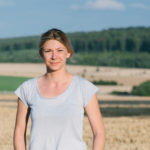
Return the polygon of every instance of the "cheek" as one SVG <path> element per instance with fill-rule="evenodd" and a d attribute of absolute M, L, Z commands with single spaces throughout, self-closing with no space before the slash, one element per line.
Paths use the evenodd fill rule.
<path fill-rule="evenodd" d="M 63 53 L 58 56 L 59 57 L 60 55 L 60 58 L 65 59 L 67 58 L 67 54 L 65 53 Z"/>
<path fill-rule="evenodd" d="M 63 58 L 65 60 L 67 60 L 68 56 L 67 58 L 67 55 L 64 55 Z"/>
<path fill-rule="evenodd" d="M 47 56 L 43 56 L 44 63 L 45 62 L 46 62 L 51 58 Z"/>
<path fill-rule="evenodd" d="M 64 52 L 64 56 L 66 59 L 68 55 L 69 57 L 69 53 L 67 51 L 65 54 Z"/>

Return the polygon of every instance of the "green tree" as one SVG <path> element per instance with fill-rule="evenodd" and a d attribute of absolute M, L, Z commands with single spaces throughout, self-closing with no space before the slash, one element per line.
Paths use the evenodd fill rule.
<path fill-rule="evenodd" d="M 146 52 L 150 53 L 150 40 L 143 40 L 141 45 L 140 48 L 141 53 L 142 52 Z"/>
<path fill-rule="evenodd" d="M 130 38 L 127 38 L 125 42 L 125 49 L 128 51 L 134 51 L 136 47 L 135 46 L 134 40 Z"/>

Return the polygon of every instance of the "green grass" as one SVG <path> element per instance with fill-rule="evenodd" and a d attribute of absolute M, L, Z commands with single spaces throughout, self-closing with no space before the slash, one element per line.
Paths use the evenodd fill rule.
<path fill-rule="evenodd" d="M 98 85 L 117 85 L 117 82 L 115 81 L 105 81 L 101 80 L 99 81 L 93 81 L 92 80 L 93 84 Z"/>
<path fill-rule="evenodd" d="M 146 81 L 137 86 L 133 86 L 132 91 L 130 92 L 126 92 L 116 91 L 112 91 L 111 94 L 115 95 L 119 95 L 126 96 L 124 95 L 131 96 L 129 95 L 142 96 L 150 96 L 150 80 L 149 80 L 147 81 Z"/>
<path fill-rule="evenodd" d="M 85 52 L 75 53 L 73 60 L 73 64 L 80 65 L 88 65 L 103 66 L 107 66 L 122 67 L 139 68 L 150 68 L 150 54 L 148 53 L 144 53 L 126 52 L 115 51 L 111 52 L 106 51 L 102 52 Z M 69 63 L 71 63 L 70 61 Z"/>
<path fill-rule="evenodd" d="M 144 96 L 150 96 L 150 80 L 146 81 L 142 83 L 138 86 L 134 86 L 131 92 L 133 95 Z"/>
<path fill-rule="evenodd" d="M 114 95 L 125 96 L 131 96 L 131 93 L 124 91 L 125 92 L 117 91 L 113 91 L 110 93 Z"/>
<path fill-rule="evenodd" d="M 100 52 L 102 51 L 96 52 L 93 51 L 89 52 L 79 52 L 74 54 L 72 58 L 68 59 L 67 62 L 68 64 L 77 65 L 81 65 L 108 66 L 121 67 L 140 68 L 150 68 L 150 54 L 145 52 L 141 53 L 140 52 L 134 53 L 136 52 L 116 51 L 108 51 Z M 12 62 L 10 63 L 17 62 L 27 62 L 36 63 L 43 62 L 42 57 L 41 59 L 38 53 L 38 50 L 32 49 L 23 49 L 25 50 L 20 50 L 16 51 L 14 50 L 6 52 L 2 52 L 2 55 L 0 55 L 0 62 Z M 99 70 L 96 71 L 99 72 Z"/>
<path fill-rule="evenodd" d="M 25 77 L 21 77 L 7 76 L 0 76 L 0 91 L 14 91 L 20 84 L 28 79 L 30 78 Z"/>

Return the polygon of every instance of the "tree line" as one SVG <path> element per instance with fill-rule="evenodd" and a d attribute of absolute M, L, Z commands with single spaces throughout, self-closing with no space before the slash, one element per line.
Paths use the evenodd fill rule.
<path fill-rule="evenodd" d="M 67 33 L 67 34 L 71 41 L 74 51 L 78 53 L 79 52 L 108 52 L 112 51 L 112 52 L 116 51 L 125 52 L 125 51 L 130 52 L 145 52 L 150 53 L 150 27 L 129 27 L 127 28 L 111 28 L 106 30 L 89 32 L 81 32 Z M 38 45 L 40 38 L 40 36 L 30 36 L 28 37 L 22 37 L 12 38 L 0 39 L 0 51 L 7 52 L 13 51 L 28 50 L 36 50 L 38 49 Z"/>
<path fill-rule="evenodd" d="M 126 67 L 143 68 L 150 68 L 150 27 L 131 27 L 127 28 L 115 28 L 117 29 L 112 28 L 107 30 L 88 32 L 81 32 L 67 33 L 67 34 L 71 41 L 75 53 L 71 59 L 67 60 L 67 64 L 82 65 L 108 66 Z M 27 37 L 22 37 L 12 38 L 0 39 L 0 62 L 31 62 L 38 63 L 44 61 L 39 57 L 38 50 L 38 45 L 40 40 L 40 36 L 29 36 Z"/>

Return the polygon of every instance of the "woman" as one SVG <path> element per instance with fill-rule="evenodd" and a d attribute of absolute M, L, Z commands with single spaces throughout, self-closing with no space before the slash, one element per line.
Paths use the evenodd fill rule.
<path fill-rule="evenodd" d="M 105 136 L 105 132 L 101 114 L 98 105 L 96 93 L 98 89 L 94 84 L 87 80 L 77 75 L 73 75 L 66 71 L 66 59 L 72 56 L 73 52 L 70 42 L 65 33 L 60 30 L 56 29 L 52 29 L 42 34 L 39 49 L 39 54 L 43 59 L 46 66 L 47 71 L 44 75 L 30 79 L 24 82 L 16 89 L 15 93 L 18 97 L 18 104 L 14 134 L 14 150 L 26 150 L 26 129 L 29 115 L 31 112 L 31 125 L 29 146 L 29 150 L 87 150 L 85 142 L 82 139 L 82 123 L 85 109 L 93 132 L 93 150 L 104 150 Z"/>

